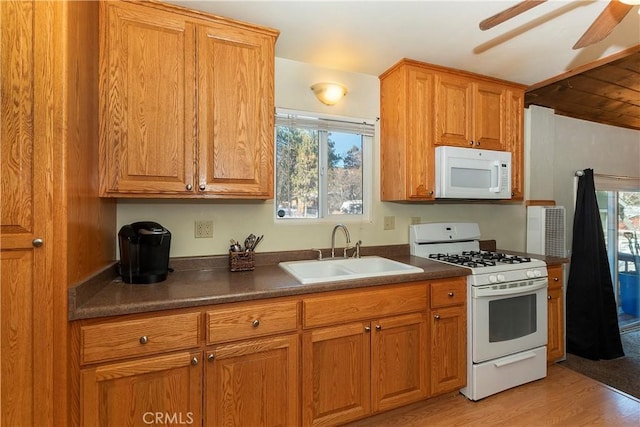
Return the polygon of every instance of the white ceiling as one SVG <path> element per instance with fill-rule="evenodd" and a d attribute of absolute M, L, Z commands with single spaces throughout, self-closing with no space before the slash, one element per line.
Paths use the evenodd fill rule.
<path fill-rule="evenodd" d="M 281 32 L 276 45 L 276 56 L 329 68 L 377 76 L 403 57 L 474 72 L 528 85 L 537 83 L 636 45 L 640 44 L 640 17 L 637 5 L 605 40 L 580 50 L 571 50 L 574 44 L 604 8 L 609 1 L 551 0 L 487 31 L 478 30 L 480 21 L 519 2 L 498 0 L 432 1 L 354 1 L 243 1 L 190 1 L 168 0 L 168 2 L 230 18 L 274 28 Z"/>

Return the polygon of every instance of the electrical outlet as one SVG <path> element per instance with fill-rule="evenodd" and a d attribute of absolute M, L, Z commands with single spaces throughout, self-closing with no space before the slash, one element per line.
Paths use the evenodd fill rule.
<path fill-rule="evenodd" d="M 395 216 L 385 216 L 384 219 L 384 230 L 394 230 L 395 228 Z"/>
<path fill-rule="evenodd" d="M 213 238 L 213 220 L 195 220 L 195 238 Z"/>
<path fill-rule="evenodd" d="M 413 225 L 422 223 L 421 222 L 421 217 L 414 217 L 416 216 L 410 218 L 411 220 L 411 224 Z"/>

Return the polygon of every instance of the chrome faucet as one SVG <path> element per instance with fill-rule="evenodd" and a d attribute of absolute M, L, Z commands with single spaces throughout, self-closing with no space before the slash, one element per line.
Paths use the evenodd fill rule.
<path fill-rule="evenodd" d="M 331 258 L 335 258 L 335 240 L 336 232 L 338 229 L 342 229 L 345 235 L 346 238 L 345 255 L 346 258 L 346 249 L 349 248 L 350 242 L 350 237 L 349 232 L 346 226 L 342 224 L 338 224 L 333 228 L 331 240 Z"/>

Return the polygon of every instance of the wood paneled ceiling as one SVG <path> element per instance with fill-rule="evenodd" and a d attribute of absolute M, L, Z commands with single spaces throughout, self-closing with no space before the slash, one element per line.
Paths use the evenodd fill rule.
<path fill-rule="evenodd" d="M 640 45 L 620 54 L 596 64 L 592 64 L 535 85 L 527 89 L 525 96 L 525 106 L 536 105 L 554 109 L 556 114 L 614 126 L 632 129 L 640 130 Z"/>

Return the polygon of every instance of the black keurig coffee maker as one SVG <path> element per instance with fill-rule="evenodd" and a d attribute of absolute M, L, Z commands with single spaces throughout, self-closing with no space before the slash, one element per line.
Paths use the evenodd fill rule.
<path fill-rule="evenodd" d="M 171 239 L 171 233 L 159 223 L 145 221 L 123 226 L 119 232 L 120 266 L 120 272 L 124 282 L 136 284 L 147 284 L 159 282 L 166 280 L 169 269 L 168 265 Z"/>

